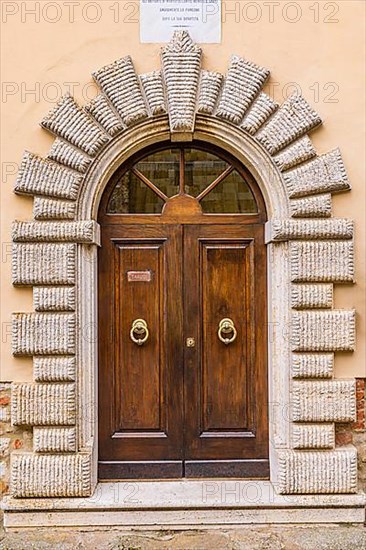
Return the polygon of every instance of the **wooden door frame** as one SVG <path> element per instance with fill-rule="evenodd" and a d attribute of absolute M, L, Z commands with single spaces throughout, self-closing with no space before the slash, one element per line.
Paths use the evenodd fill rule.
<path fill-rule="evenodd" d="M 266 250 L 258 250 L 257 246 L 264 247 L 264 227 L 267 217 L 265 204 L 260 191 L 252 175 L 237 159 L 224 150 L 214 145 L 197 141 L 181 144 L 176 144 L 166 141 L 142 149 L 136 154 L 129 158 L 111 178 L 105 189 L 100 202 L 98 221 L 108 234 L 113 234 L 113 240 L 118 240 L 119 233 L 125 234 L 124 228 L 130 227 L 133 234 L 138 231 L 139 235 L 145 227 L 150 234 L 154 227 L 160 231 L 165 226 L 183 226 L 198 227 L 202 226 L 207 229 L 221 226 L 243 228 L 248 227 L 250 235 L 255 235 L 262 244 L 256 246 L 256 258 L 266 254 Z M 138 162 L 151 154 L 171 149 L 178 148 L 182 151 L 188 148 L 198 149 L 212 154 L 224 160 L 236 170 L 247 183 L 256 201 L 258 209 L 257 214 L 207 214 L 200 211 L 200 207 L 196 200 L 185 195 L 181 182 L 177 196 L 168 199 L 164 206 L 161 214 L 126 214 L 108 213 L 108 205 L 116 185 L 127 172 Z M 204 472 L 212 472 L 213 477 L 222 477 L 226 471 L 230 478 L 245 471 L 247 475 L 257 477 L 266 477 L 268 470 L 268 458 L 263 455 L 263 442 L 260 460 L 253 457 L 243 460 L 237 459 L 233 461 L 225 460 L 213 461 L 189 460 L 190 477 L 201 476 L 208 477 Z M 118 471 L 123 471 L 127 468 L 133 477 L 139 478 L 139 471 L 142 478 L 154 477 L 151 465 L 128 462 L 123 463 L 119 468 L 117 463 L 98 459 L 99 471 L 103 472 L 103 479 L 113 479 L 118 477 Z M 177 477 L 170 474 L 176 466 L 175 462 L 171 467 L 162 463 L 161 470 L 161 477 Z M 267 359 L 267 342 L 265 342 L 265 355 L 262 363 L 266 365 L 265 370 L 266 379 L 264 383 L 267 396 L 265 407 L 268 407 L 267 374 L 268 370 Z M 260 422 L 260 432 L 268 438 L 268 428 Z M 184 179 L 182 162 L 185 158 L 181 153 L 180 170 L 180 180 Z M 264 299 L 264 304 L 267 309 L 267 288 L 260 298 L 260 303 Z M 98 406 L 98 417 L 102 418 L 101 410 Z M 101 347 L 98 345 L 98 354 L 101 355 Z M 102 243 L 107 244 L 104 234 Z M 268 411 L 265 416 L 268 424 Z M 184 357 L 187 351 L 184 347 Z M 215 466 L 218 472 L 215 476 Z M 256 342 L 258 337 L 255 330 Z"/>
<path fill-rule="evenodd" d="M 261 329 L 255 329 L 255 341 L 253 350 L 261 349 L 261 359 L 257 357 L 249 350 L 251 356 L 249 370 L 251 374 L 259 368 L 260 378 L 255 380 L 255 392 L 260 398 L 260 406 L 265 408 L 265 414 L 260 416 L 258 405 L 254 407 L 254 417 L 250 420 L 248 436 L 253 437 L 257 429 L 259 439 L 254 450 L 249 444 L 252 440 L 245 438 L 242 442 L 247 450 L 244 458 L 238 447 L 239 441 L 235 438 L 231 440 L 236 450 L 233 457 L 229 458 L 230 453 L 218 459 L 189 456 L 183 459 L 183 472 L 187 467 L 188 477 L 254 477 L 266 478 L 268 474 L 268 426 L 267 353 L 266 330 L 261 324 Z M 252 300 L 256 299 L 260 305 L 259 319 L 263 319 L 263 309 L 266 309 L 266 286 L 262 286 L 266 279 L 266 268 L 263 269 L 263 258 L 267 257 L 264 245 L 264 224 L 222 224 L 194 224 L 186 223 L 180 224 L 178 220 L 176 224 L 154 224 L 149 226 L 145 224 L 105 224 L 102 243 L 105 247 L 110 246 L 110 242 L 127 243 L 135 242 L 138 235 L 138 242 L 161 241 L 167 230 L 175 228 L 174 235 L 179 234 L 179 229 L 186 227 L 192 236 L 198 231 L 197 235 L 202 233 L 197 242 L 222 242 L 228 245 L 241 242 L 246 244 L 256 242 L 253 261 L 256 275 L 255 282 L 261 281 L 251 299 L 250 308 L 256 307 Z M 178 465 L 177 460 L 161 459 L 148 463 L 146 459 L 133 461 L 113 458 L 108 453 L 102 458 L 98 457 L 99 470 L 102 479 L 126 479 L 126 472 L 133 479 L 155 478 L 158 470 L 160 478 L 175 478 Z M 188 366 L 193 358 L 197 364 L 194 368 L 198 376 L 202 359 L 198 335 L 194 332 L 198 344 L 193 357 L 190 349 L 186 348 L 183 343 L 185 337 L 192 332 L 192 326 L 181 327 L 182 362 L 184 357 L 184 379 L 193 370 Z M 114 355 L 107 352 L 109 360 L 98 368 L 103 381 L 114 376 Z M 103 389 L 104 409 L 98 408 L 98 415 L 103 424 L 110 422 L 108 408 L 108 403 L 113 403 L 113 397 Z M 104 275 L 103 285 L 99 279 L 99 291 L 103 293 L 107 282 Z M 102 311 L 110 311 L 105 301 L 99 302 Z M 184 283 L 182 290 L 186 297 L 182 303 L 187 303 L 187 287 Z M 105 345 L 98 348 L 99 358 L 105 353 Z M 109 334 L 101 324 L 100 331 L 105 337 Z M 105 261 L 112 257 L 106 250 L 103 255 Z M 106 443 L 115 446 L 119 439 L 113 444 L 107 436 Z M 135 437 L 125 443 L 137 443 Z M 184 279 L 188 274 L 182 272 L 179 277 Z M 210 439 L 205 439 L 206 443 L 215 443 Z M 229 231 L 222 235 L 223 227 Z M 182 316 L 187 323 L 187 313 Z M 190 264 L 185 258 L 183 265 Z M 109 275 L 114 280 L 113 270 Z M 185 245 L 182 249 L 187 254 Z M 197 381 L 195 388 L 200 387 Z M 252 428 L 256 430 L 250 435 Z M 186 384 L 183 392 L 187 391 Z"/>

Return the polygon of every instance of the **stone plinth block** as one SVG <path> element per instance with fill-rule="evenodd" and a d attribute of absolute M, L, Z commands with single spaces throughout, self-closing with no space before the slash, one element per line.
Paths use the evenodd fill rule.
<path fill-rule="evenodd" d="M 333 449 L 335 445 L 335 434 L 334 423 L 328 424 L 315 424 L 293 425 L 292 433 L 293 439 L 293 449 Z"/>
<path fill-rule="evenodd" d="M 106 97 L 102 94 L 97 96 L 86 105 L 85 104 L 84 110 L 96 120 L 104 129 L 109 135 L 114 136 L 120 132 L 124 129 L 124 127 L 120 119 L 114 111 L 111 106 Z"/>
<path fill-rule="evenodd" d="M 277 109 L 279 105 L 274 101 L 266 94 L 261 91 L 258 96 L 253 103 L 245 116 L 243 121 L 241 125 L 246 131 L 252 135 L 254 135 L 258 130 Z"/>
<path fill-rule="evenodd" d="M 351 446 L 328 451 L 286 451 L 279 454 L 279 477 L 280 481 L 278 489 L 280 494 L 330 494 L 353 493 L 357 492 L 357 456 L 356 449 Z"/>
<path fill-rule="evenodd" d="M 75 278 L 76 244 L 41 244 L 14 244 L 12 256 L 12 282 L 16 285 L 74 284 Z"/>
<path fill-rule="evenodd" d="M 14 221 L 12 227 L 12 237 L 14 242 L 41 242 L 45 241 L 54 242 L 60 241 L 95 244 L 99 244 L 100 238 L 100 228 L 96 221 L 90 220 L 91 221 L 63 222 L 38 222 Z"/>
<path fill-rule="evenodd" d="M 334 366 L 334 353 L 317 353 L 315 354 L 309 353 L 303 354 L 292 354 L 292 374 L 293 378 L 332 378 Z"/>
<path fill-rule="evenodd" d="M 90 453 L 83 453 L 64 455 L 17 454 L 13 452 L 11 468 L 11 490 L 12 494 L 15 498 L 36 497 L 77 497 L 90 496 L 92 492 L 92 476 L 91 472 L 92 464 L 92 458 Z"/>
<path fill-rule="evenodd" d="M 75 353 L 75 334 L 76 330 L 74 314 L 58 313 L 15 313 L 12 317 L 13 355 L 66 355 Z"/>
<path fill-rule="evenodd" d="M 42 120 L 41 125 L 56 135 L 62 138 L 71 144 L 79 148 L 91 157 L 95 156 L 110 139 L 109 135 L 103 131 L 97 123 L 81 109 L 70 95 L 64 95 L 46 117 Z"/>
<path fill-rule="evenodd" d="M 76 452 L 76 427 L 66 428 L 51 427 L 49 428 L 37 428 L 39 427 L 33 429 L 33 448 L 35 452 L 49 453 L 66 452 Z"/>
<path fill-rule="evenodd" d="M 116 110 L 125 126 L 130 126 L 146 118 L 148 114 L 144 99 L 142 93 L 140 83 L 136 74 L 131 57 L 126 56 L 92 73 L 94 78 Z"/>
<path fill-rule="evenodd" d="M 355 311 L 339 310 L 333 310 L 329 311 L 298 311 L 293 313 L 292 320 L 292 347 L 293 351 L 353 351 L 355 344 Z"/>
<path fill-rule="evenodd" d="M 333 284 L 297 284 L 295 285 L 291 285 L 291 302 L 292 308 L 297 309 L 329 308 L 331 308 L 333 304 Z"/>
<path fill-rule="evenodd" d="M 274 218 L 266 224 L 266 241 L 271 242 L 301 239 L 307 239 L 311 240 L 320 239 L 353 239 L 354 222 L 352 220 L 340 218 L 322 219 L 307 219 L 303 220 L 291 219 L 278 219 Z"/>
<path fill-rule="evenodd" d="M 55 161 L 60 164 L 67 166 L 82 173 L 86 172 L 87 169 L 90 164 L 92 159 L 70 144 L 62 139 L 56 138 L 47 156 L 50 159 Z"/>
<path fill-rule="evenodd" d="M 341 282 L 345 283 L 354 281 L 354 245 L 352 241 L 339 241 L 335 242 L 327 241 L 319 241 L 317 242 L 294 242 L 290 243 L 291 280 L 295 282 Z"/>
<path fill-rule="evenodd" d="M 33 298 L 35 311 L 75 311 L 75 287 L 35 287 L 33 290 Z"/>
<path fill-rule="evenodd" d="M 200 47 L 194 43 L 187 32 L 183 31 L 174 33 L 172 41 L 162 49 L 162 58 L 163 76 L 165 84 L 168 103 L 169 119 L 171 132 L 187 132 L 192 133 L 194 128 L 196 105 L 199 85 L 201 65 L 201 58 L 202 52 Z"/>
<path fill-rule="evenodd" d="M 51 356 L 47 357 L 33 357 L 33 372 L 34 380 L 38 382 L 61 382 L 74 381 L 76 378 L 76 361 L 75 357 L 56 357 Z"/>
<path fill-rule="evenodd" d="M 76 404 L 75 385 L 71 383 L 35 384 L 25 383 L 23 384 L 13 383 L 12 388 L 11 413 L 13 425 L 40 426 L 74 425 L 76 420 Z"/>
<path fill-rule="evenodd" d="M 32 153 L 26 151 L 23 156 L 15 184 L 14 191 L 19 194 L 44 195 L 74 200 L 77 198 L 78 192 L 83 176 L 50 160 L 44 159 Z"/>
<path fill-rule="evenodd" d="M 294 143 L 287 147 L 280 153 L 274 156 L 273 159 L 276 164 L 281 171 L 284 171 L 289 169 L 316 156 L 316 151 L 312 143 L 312 142 L 308 136 L 304 136 L 294 142 Z"/>
<path fill-rule="evenodd" d="M 252 102 L 264 85 L 270 74 L 269 70 L 247 61 L 239 56 L 232 56 L 230 66 L 224 84 L 221 96 L 216 114 L 218 117 L 238 125 L 242 122 L 244 115 Z"/>
<path fill-rule="evenodd" d="M 294 94 L 284 102 L 266 125 L 256 134 L 256 138 L 261 142 L 271 155 L 275 154 L 287 145 L 322 123 L 321 119 L 318 114 L 314 111 L 302 96 Z"/>
<path fill-rule="evenodd" d="M 294 381 L 292 389 L 293 419 L 296 422 L 350 422 L 355 420 L 356 414 L 356 393 L 354 380 L 329 380 L 325 381 Z"/>
<path fill-rule="evenodd" d="M 214 112 L 217 103 L 221 88 L 223 80 L 223 74 L 216 72 L 211 72 L 206 70 L 202 70 L 201 73 L 200 86 L 198 99 L 197 112 L 201 114 L 212 115 Z"/>
<path fill-rule="evenodd" d="M 300 199 L 294 199 L 290 201 L 290 206 L 291 216 L 294 218 L 314 218 L 331 217 L 332 213 L 332 199 L 331 194 L 321 194 L 314 196 L 307 197 Z"/>
<path fill-rule="evenodd" d="M 336 192 L 351 189 L 339 149 L 335 149 L 299 167 L 289 171 L 284 174 L 284 179 L 287 185 L 290 197 L 294 198 L 309 195 L 316 193 Z"/>
<path fill-rule="evenodd" d="M 165 114 L 167 110 L 165 99 L 164 89 L 161 71 L 154 71 L 139 76 L 142 84 L 145 95 L 150 111 L 153 116 Z"/>

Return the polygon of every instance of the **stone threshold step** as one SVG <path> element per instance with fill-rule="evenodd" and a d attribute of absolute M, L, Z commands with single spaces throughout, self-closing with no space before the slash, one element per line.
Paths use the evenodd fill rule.
<path fill-rule="evenodd" d="M 364 523 L 366 497 L 364 493 L 349 495 L 278 495 L 274 484 L 268 481 L 248 480 L 209 480 L 204 480 L 103 482 L 98 484 L 92 497 L 84 498 L 33 498 L 21 499 L 5 498 L 3 503 L 5 528 L 30 528 L 52 526 L 56 527 L 119 526 L 129 529 L 158 529 L 227 528 L 248 524 L 347 523 Z"/>

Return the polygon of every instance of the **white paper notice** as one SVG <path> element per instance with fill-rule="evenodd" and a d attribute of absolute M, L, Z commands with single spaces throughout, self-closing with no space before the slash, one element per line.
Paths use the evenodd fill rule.
<path fill-rule="evenodd" d="M 200 43 L 221 43 L 221 0 L 140 0 L 140 39 L 142 43 L 158 43 L 169 42 L 174 31 L 180 30 L 184 30 L 188 31 L 193 40 Z"/>

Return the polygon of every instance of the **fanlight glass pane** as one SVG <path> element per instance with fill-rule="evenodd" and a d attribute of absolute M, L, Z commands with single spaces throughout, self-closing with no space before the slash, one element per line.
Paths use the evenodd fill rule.
<path fill-rule="evenodd" d="M 190 195 L 196 197 L 221 174 L 230 165 L 225 161 L 211 153 L 197 149 L 185 149 L 185 192 Z"/>
<path fill-rule="evenodd" d="M 179 188 L 179 179 L 180 153 L 179 149 L 168 149 L 154 153 L 147 156 L 133 166 L 142 173 L 157 187 L 167 196 L 170 197 L 178 194 Z"/>
<path fill-rule="evenodd" d="M 159 197 L 146 185 L 136 176 L 129 170 L 118 182 L 115 187 L 109 201 L 107 212 L 111 214 L 144 213 L 150 214 L 161 213 L 164 201 Z"/>
<path fill-rule="evenodd" d="M 232 213 L 237 214 L 241 213 L 245 214 L 258 213 L 258 208 L 252 192 L 249 186 L 238 172 L 234 170 L 206 196 L 201 201 L 202 209 L 204 213 Z"/>

